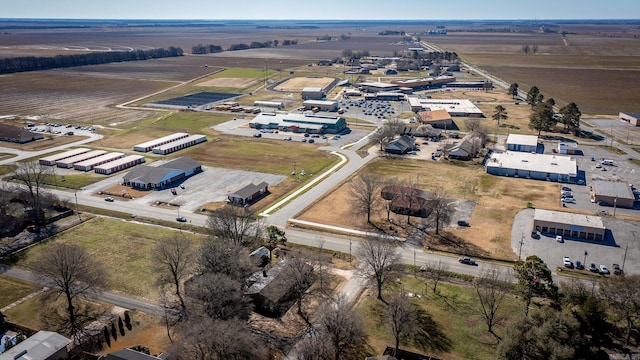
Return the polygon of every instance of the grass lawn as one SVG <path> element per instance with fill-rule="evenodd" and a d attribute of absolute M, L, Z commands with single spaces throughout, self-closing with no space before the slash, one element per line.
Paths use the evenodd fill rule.
<path fill-rule="evenodd" d="M 0 308 L 7 306 L 37 290 L 35 286 L 29 283 L 3 276 L 0 276 Z"/>
<path fill-rule="evenodd" d="M 14 171 L 19 167 L 16 165 L 0 165 L 0 175 L 5 175 Z"/>
<path fill-rule="evenodd" d="M 262 70 L 246 68 L 230 68 L 222 71 L 218 72 L 211 76 L 211 78 L 264 78 L 266 73 Z M 274 70 L 268 70 L 268 78 L 277 72 Z"/>
<path fill-rule="evenodd" d="M 154 283 L 156 276 L 152 268 L 152 259 L 151 252 L 157 241 L 164 237 L 179 234 L 177 231 L 168 229 L 103 218 L 95 218 L 59 235 L 53 241 L 31 248 L 16 266 L 28 269 L 41 251 L 46 251 L 52 242 L 72 244 L 79 246 L 84 249 L 94 258 L 99 261 L 105 266 L 109 283 L 109 289 L 130 295 L 157 301 L 158 291 Z M 200 243 L 204 237 L 187 233 L 181 233 L 196 243 Z"/>
<path fill-rule="evenodd" d="M 400 347 L 444 359 L 495 359 L 497 342 L 494 336 L 488 332 L 484 321 L 479 312 L 477 296 L 472 286 L 468 285 L 458 285 L 442 282 L 437 285 L 438 294 L 432 293 L 432 283 L 420 277 L 406 276 L 401 278 L 401 287 L 405 293 L 421 294 L 421 298 L 412 298 L 413 302 L 418 305 L 428 313 L 436 325 L 433 336 L 442 340 L 437 344 L 450 344 L 449 350 L 433 348 L 426 350 L 409 346 Z M 386 345 L 393 346 L 394 342 L 393 338 L 387 331 L 385 327 L 386 322 L 382 318 L 383 304 L 375 298 L 375 289 L 371 289 L 373 294 L 360 303 L 358 307 L 365 317 L 369 336 L 369 343 L 376 349 L 376 353 L 380 353 Z M 499 336 L 504 337 L 504 326 L 510 316 L 523 312 L 523 304 L 513 296 L 507 295 L 498 315 L 505 317 L 505 324 L 501 324 L 495 327 L 496 332 Z"/>

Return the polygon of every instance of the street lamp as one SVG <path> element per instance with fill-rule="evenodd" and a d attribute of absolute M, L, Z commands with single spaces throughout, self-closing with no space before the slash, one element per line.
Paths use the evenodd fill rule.
<path fill-rule="evenodd" d="M 585 249 L 584 254 L 583 265 L 586 265 L 586 258 L 588 254 L 588 253 Z"/>

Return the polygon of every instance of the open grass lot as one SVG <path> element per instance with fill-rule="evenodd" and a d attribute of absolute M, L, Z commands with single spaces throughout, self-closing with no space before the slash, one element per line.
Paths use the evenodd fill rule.
<path fill-rule="evenodd" d="M 7 306 L 37 290 L 37 289 L 34 285 L 18 280 L 4 276 L 0 276 L 0 308 Z"/>
<path fill-rule="evenodd" d="M 432 293 L 433 283 L 420 276 L 403 276 L 399 285 L 393 290 L 422 295 L 421 298 L 414 298 L 410 300 L 418 305 L 430 315 L 433 321 L 431 335 L 432 348 L 426 351 L 412 346 L 402 346 L 400 347 L 444 359 L 460 360 L 465 359 L 495 359 L 497 342 L 496 338 L 488 332 L 484 320 L 479 313 L 477 296 L 473 287 L 468 284 L 455 284 L 442 282 L 437 285 L 438 294 Z M 387 332 L 382 315 L 383 304 L 372 294 L 358 305 L 358 309 L 365 315 L 370 344 L 376 349 L 375 353 L 381 353 L 386 346 L 393 346 L 394 342 L 393 337 Z M 504 327 L 509 321 L 509 317 L 522 313 L 524 308 L 522 301 L 513 296 L 507 295 L 498 315 L 506 320 L 494 329 L 499 336 L 504 337 Z"/>
<path fill-rule="evenodd" d="M 525 92 L 535 84 L 547 98 L 553 97 L 560 106 L 574 101 L 584 114 L 596 114 L 615 115 L 623 109 L 632 108 L 640 101 L 640 49 L 640 40 L 633 38 L 633 34 L 637 34 L 638 30 L 622 27 L 597 27 L 562 25 L 562 29 L 570 33 L 563 37 L 557 33 L 546 34 L 537 32 L 520 33 L 450 32 L 446 36 L 425 38 L 424 40 L 435 44 L 444 50 L 455 51 L 464 60 L 487 71 L 493 75 L 509 83 L 517 82 Z M 538 45 L 537 54 L 523 54 L 522 45 Z"/>
<path fill-rule="evenodd" d="M 132 296 L 156 300 L 158 295 L 157 286 L 154 285 L 155 277 L 152 267 L 151 252 L 157 242 L 164 237 L 169 236 L 180 235 L 177 231 L 137 224 L 123 221 L 100 218 L 95 218 L 56 236 L 53 242 L 72 244 L 82 247 L 92 256 L 106 266 L 106 275 L 110 283 L 110 289 Z M 41 251 L 45 251 L 52 242 L 48 242 L 30 249 L 17 265 L 28 269 Z M 204 237 L 182 232 L 183 235 L 197 243 L 202 241 Z"/>
<path fill-rule="evenodd" d="M 16 165 L 0 165 L 0 175 L 5 175 L 14 171 L 19 167 Z"/>
<path fill-rule="evenodd" d="M 470 219 L 471 229 L 445 229 L 445 236 L 460 238 L 462 243 L 445 245 L 435 242 L 427 244 L 433 248 L 482 256 L 514 260 L 517 256 L 512 252 L 510 244 L 512 222 L 516 213 L 525 207 L 530 200 L 536 207 L 553 210 L 562 210 L 556 199 L 560 184 L 533 180 L 498 177 L 486 174 L 481 166 L 457 162 L 453 163 L 391 158 L 379 158 L 371 163 L 363 170 L 379 175 L 381 179 L 396 179 L 413 185 L 417 183 L 420 189 L 428 191 L 442 190 L 452 198 L 473 200 L 477 204 Z M 299 218 L 303 220 L 356 229 L 371 230 L 371 226 L 366 223 L 366 217 L 354 215 L 349 203 L 350 187 L 347 181 L 308 209 Z M 413 230 L 413 225 L 406 225 L 406 216 L 391 215 L 400 236 L 404 236 Z M 386 212 L 382 207 L 372 214 L 372 222 L 386 227 Z M 412 218 L 412 224 L 418 224 L 418 218 Z"/>

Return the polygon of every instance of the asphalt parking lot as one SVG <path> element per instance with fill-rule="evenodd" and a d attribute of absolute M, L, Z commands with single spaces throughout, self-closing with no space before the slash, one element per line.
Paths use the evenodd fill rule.
<path fill-rule="evenodd" d="M 542 235 L 538 240 L 531 237 L 531 230 L 533 226 L 534 209 L 524 209 L 515 216 L 512 231 L 511 245 L 515 254 L 520 254 L 522 260 L 531 255 L 538 255 L 547 265 L 551 270 L 563 265 L 563 257 L 568 255 L 573 263 L 577 260 L 585 263 L 586 269 L 582 271 L 588 272 L 589 263 L 595 263 L 597 267 L 601 264 L 607 265 L 611 272 L 614 263 L 621 265 L 627 274 L 640 274 L 640 242 L 636 241 L 640 238 L 640 223 L 631 221 L 617 219 L 610 216 L 602 216 L 604 226 L 608 229 L 605 240 L 601 242 L 580 240 L 565 238 L 564 243 L 559 243 L 555 240 L 555 236 L 551 237 Z"/>

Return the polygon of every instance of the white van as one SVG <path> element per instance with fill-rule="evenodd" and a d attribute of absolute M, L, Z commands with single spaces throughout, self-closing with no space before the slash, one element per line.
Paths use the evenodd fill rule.
<path fill-rule="evenodd" d="M 604 165 L 612 165 L 610 166 L 614 165 L 614 161 L 612 160 L 605 159 L 600 162 Z"/>

